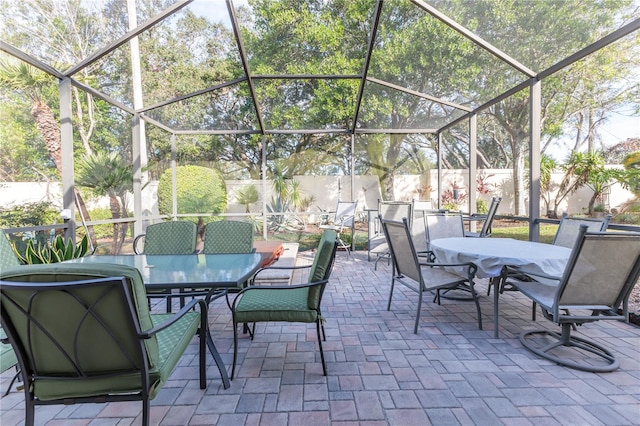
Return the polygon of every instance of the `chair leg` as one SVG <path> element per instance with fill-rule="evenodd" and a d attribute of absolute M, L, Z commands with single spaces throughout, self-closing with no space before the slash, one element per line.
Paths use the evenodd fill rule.
<path fill-rule="evenodd" d="M 541 357 L 567 367 L 583 371 L 601 373 L 615 371 L 619 366 L 619 361 L 611 351 L 593 342 L 570 334 L 572 327 L 576 325 L 572 323 L 563 323 L 561 326 L 561 333 L 553 331 L 545 330 L 524 331 L 519 335 L 519 339 L 525 348 Z M 593 363 L 580 363 L 584 359 L 584 354 L 576 353 L 582 356 L 578 356 L 573 359 L 554 355 L 551 351 L 559 347 L 574 347 L 593 354 L 601 358 L 605 361 L 605 365 Z M 555 342 L 541 346 L 534 344 L 534 339 L 529 339 L 535 335 L 541 335 L 553 338 Z"/>
<path fill-rule="evenodd" d="M 393 292 L 394 290 L 395 279 L 392 278 L 392 282 L 390 288 L 390 292 L 388 302 L 387 309 L 389 312 L 390 308 L 392 299 Z"/>
<path fill-rule="evenodd" d="M 416 318 L 414 326 L 414 334 L 417 334 L 418 332 L 419 320 L 420 322 L 421 307 L 423 296 L 424 291 L 419 291 L 419 295 L 418 296 L 419 298 L 417 311 Z"/>
<path fill-rule="evenodd" d="M 142 425 L 145 426 L 149 426 L 150 408 L 150 403 L 148 398 L 145 398 L 143 401 L 142 421 Z"/>
<path fill-rule="evenodd" d="M 35 420 L 35 404 L 32 396 L 25 385 L 25 426 L 34 426 Z"/>
<path fill-rule="evenodd" d="M 483 328 L 482 323 L 482 319 L 481 310 L 479 302 L 479 296 L 476 292 L 474 286 L 474 284 L 470 283 L 470 291 L 472 295 L 474 301 L 476 305 L 478 320 L 478 326 L 481 331 Z"/>
<path fill-rule="evenodd" d="M 5 393 L 4 392 L 4 396 L 7 396 L 10 392 L 14 384 L 21 376 L 21 371 L 16 367 L 17 371 L 15 375 L 12 379 Z"/>
<path fill-rule="evenodd" d="M 232 368 L 231 375 L 230 379 L 233 380 L 234 378 L 237 360 L 238 344 L 238 339 L 237 324 L 234 318 L 233 322 L 234 342 L 234 350 Z"/>
<path fill-rule="evenodd" d="M 321 326 L 319 318 L 316 322 L 317 335 L 321 359 L 323 370 L 323 374 L 327 377 L 327 373 L 325 361 L 324 354 L 323 355 L 322 340 L 320 334 L 320 330 Z"/>

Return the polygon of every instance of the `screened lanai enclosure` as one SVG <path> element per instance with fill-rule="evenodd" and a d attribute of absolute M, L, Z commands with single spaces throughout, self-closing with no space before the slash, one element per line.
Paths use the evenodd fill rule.
<path fill-rule="evenodd" d="M 208 221 L 222 216 L 254 221 L 257 234 L 267 238 L 279 232 L 296 232 L 327 221 L 339 200 L 357 200 L 360 221 L 381 200 L 428 200 L 434 208 L 445 207 L 473 213 L 495 195 L 503 198 L 499 213 L 527 219 L 534 240 L 539 217 L 552 209 L 543 158 L 599 149 L 601 128 L 617 110 L 639 115 L 640 9 L 638 1 L 518 0 L 226 0 L 173 1 L 169 0 L 10 0 L 0 13 L 2 74 L 16 77 L 3 80 L 3 119 L 15 129 L 16 123 L 35 119 L 38 131 L 5 133 L 6 140 L 21 138 L 28 149 L 18 149 L 19 142 L 7 142 L 2 167 L 4 181 L 62 181 L 59 205 L 68 216 L 71 231 L 93 225 L 113 226 L 113 239 L 141 234 L 147 224 L 173 218 Z"/>

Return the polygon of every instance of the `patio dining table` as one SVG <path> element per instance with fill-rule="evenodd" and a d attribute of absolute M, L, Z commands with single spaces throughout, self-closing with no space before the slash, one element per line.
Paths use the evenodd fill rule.
<path fill-rule="evenodd" d="M 489 278 L 494 284 L 494 337 L 498 338 L 498 329 L 499 321 L 498 316 L 499 280 L 503 279 L 502 272 L 504 266 L 516 266 L 528 272 L 553 276 L 561 276 L 571 253 L 571 249 L 565 247 L 536 242 L 519 240 L 508 238 L 468 238 L 460 237 L 431 240 L 431 247 L 437 259 L 443 263 L 456 263 L 473 262 L 477 267 L 476 276 L 480 278 Z"/>
<path fill-rule="evenodd" d="M 150 290 L 181 290 L 180 296 L 189 295 L 188 291 L 192 289 L 202 289 L 207 291 L 207 302 L 213 293 L 222 291 L 222 294 L 230 288 L 241 287 L 259 268 L 263 259 L 260 253 L 249 253 L 247 254 L 223 254 L 149 255 L 93 255 L 67 261 L 73 263 L 107 263 L 131 266 L 137 268 L 141 274 L 146 288 Z M 219 369 L 225 389 L 230 387 L 230 383 L 227 371 L 213 341 L 209 327 L 207 327 L 207 345 Z"/>

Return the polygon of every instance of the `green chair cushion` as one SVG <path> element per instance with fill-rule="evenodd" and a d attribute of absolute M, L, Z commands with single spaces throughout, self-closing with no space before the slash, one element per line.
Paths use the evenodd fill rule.
<path fill-rule="evenodd" d="M 334 252 L 336 248 L 337 234 L 334 230 L 325 230 L 322 235 L 314 259 L 312 266 L 310 270 L 309 282 L 316 282 L 328 278 L 328 274 L 330 270 L 334 256 Z M 321 286 L 315 286 L 311 288 L 309 295 L 308 306 L 311 309 L 317 309 L 319 306 L 321 295 Z"/>
<path fill-rule="evenodd" d="M 197 333 L 200 323 L 200 312 L 189 312 L 170 327 L 158 333 L 157 337 L 159 348 L 159 360 L 157 366 L 149 370 L 150 399 L 154 398 L 162 387 L 166 383 L 179 361 L 185 350 Z M 51 400 L 63 398 L 71 398 L 81 396 L 96 396 L 108 394 L 118 394 L 140 392 L 141 379 L 139 374 L 132 374 L 124 376 L 69 381 L 64 379 L 60 380 L 51 379 L 35 381 L 34 393 L 40 400 Z M 162 323 L 174 314 L 155 314 L 151 316 L 154 325 Z"/>
<path fill-rule="evenodd" d="M 200 325 L 200 312 L 195 311 L 187 313 L 168 328 L 159 332 L 150 339 L 144 340 L 151 360 L 149 345 L 154 349 L 153 364 L 150 363 L 149 378 L 149 389 L 150 399 L 154 397 L 171 375 L 185 350 L 197 333 Z M 108 365 L 111 356 L 107 353 L 104 360 L 96 360 L 97 365 L 105 364 L 104 371 L 99 371 L 94 378 L 86 378 L 81 380 L 57 379 L 40 379 L 35 381 L 33 391 L 35 396 L 41 400 L 51 400 L 84 396 L 94 396 L 140 392 L 141 379 L 138 373 L 116 376 L 111 375 Z M 140 273 L 135 269 L 119 265 L 87 264 L 56 264 L 55 273 L 51 270 L 54 265 L 33 265 L 37 268 L 27 267 L 15 268 L 9 277 L 3 271 L 2 278 L 17 281 L 37 282 L 46 280 L 58 282 L 79 280 L 101 276 L 122 276 L 131 277 L 130 282 L 137 283 L 135 275 Z M 145 325 L 141 325 L 143 330 L 147 330 L 172 317 L 175 314 L 149 314 L 143 286 L 141 294 L 134 294 L 145 315 Z M 62 365 L 64 369 L 67 365 L 64 360 L 52 360 L 51 368 L 56 368 Z M 24 275 L 23 270 L 31 270 L 30 275 Z M 116 311 L 114 307 L 114 315 L 120 315 Z M 119 350 L 114 350 L 119 356 Z"/>
<path fill-rule="evenodd" d="M 250 322 L 282 321 L 289 322 L 300 322 L 311 323 L 316 321 L 318 316 L 317 311 L 308 308 L 309 287 L 292 287 L 288 288 L 248 288 L 242 295 L 240 300 L 236 303 L 235 310 L 235 317 L 237 323 Z"/>

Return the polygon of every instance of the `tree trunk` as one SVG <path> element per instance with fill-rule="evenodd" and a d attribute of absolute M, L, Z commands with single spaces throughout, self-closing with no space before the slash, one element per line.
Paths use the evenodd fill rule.
<path fill-rule="evenodd" d="M 62 176 L 61 151 L 61 140 L 59 123 L 55 118 L 53 112 L 45 103 L 38 99 L 33 101 L 31 113 L 36 123 L 38 129 L 43 136 L 48 152 L 54 163 L 60 176 Z M 78 210 L 85 220 L 90 220 L 90 216 L 82 197 L 80 193 L 74 188 L 74 201 Z M 93 226 L 87 226 L 86 230 L 93 248 L 97 247 L 97 242 Z"/>

